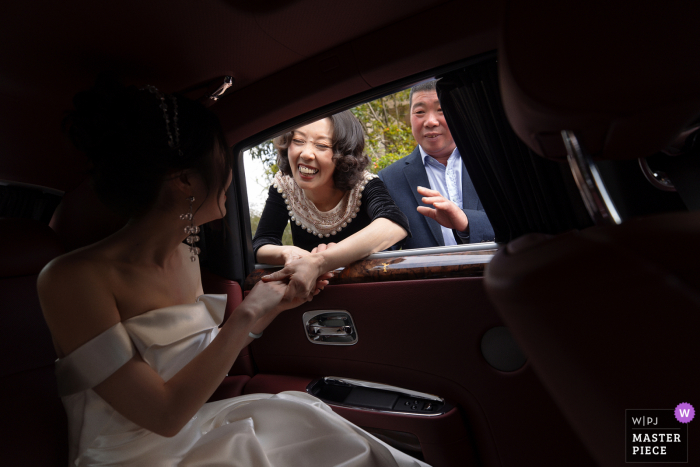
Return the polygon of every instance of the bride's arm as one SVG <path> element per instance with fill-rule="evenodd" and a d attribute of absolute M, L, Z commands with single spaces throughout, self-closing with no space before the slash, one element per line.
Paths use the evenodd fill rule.
<path fill-rule="evenodd" d="M 249 342 L 248 332 L 271 320 L 283 310 L 298 305 L 301 301 L 279 303 L 286 287 L 280 282 L 257 285 L 230 317 L 212 343 L 173 377 L 165 383 L 158 373 L 138 357 L 132 359 L 94 388 L 95 392 L 121 414 L 138 425 L 163 436 L 174 436 L 204 404 L 222 381 L 243 347 Z M 96 271 L 94 265 L 64 257 L 48 266 L 41 274 L 38 283 L 39 295 L 43 311 L 55 342 L 61 354 L 66 355 L 119 322 L 120 318 L 115 298 L 107 285 L 108 278 Z"/>

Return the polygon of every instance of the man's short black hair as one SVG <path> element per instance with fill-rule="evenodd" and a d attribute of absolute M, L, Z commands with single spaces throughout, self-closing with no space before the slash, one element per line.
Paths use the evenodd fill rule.
<path fill-rule="evenodd" d="M 414 93 L 421 92 L 436 92 L 436 87 L 437 79 L 431 80 L 419 83 L 410 89 L 409 98 L 409 110 L 412 109 L 412 98 Z"/>

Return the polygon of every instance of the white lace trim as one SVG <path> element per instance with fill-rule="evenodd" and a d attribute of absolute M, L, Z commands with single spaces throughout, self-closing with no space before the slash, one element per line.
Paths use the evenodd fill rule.
<path fill-rule="evenodd" d="M 333 209 L 324 212 L 317 209 L 313 202 L 307 199 L 303 191 L 290 176 L 277 172 L 272 185 L 284 198 L 291 221 L 308 232 L 320 238 L 328 237 L 335 235 L 348 225 L 357 215 L 360 209 L 362 193 L 367 183 L 378 176 L 365 170 L 362 180 L 346 193 L 340 201 Z"/>

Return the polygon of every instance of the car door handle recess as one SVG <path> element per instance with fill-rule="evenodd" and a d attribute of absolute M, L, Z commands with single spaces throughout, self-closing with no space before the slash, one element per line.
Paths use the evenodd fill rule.
<path fill-rule="evenodd" d="M 316 310 L 304 313 L 302 318 L 307 339 L 311 342 L 316 344 L 333 345 L 354 345 L 358 340 L 356 327 L 349 312 L 340 310 Z"/>
<path fill-rule="evenodd" d="M 326 326 L 313 325 L 309 325 L 308 330 L 309 334 L 315 334 L 315 336 L 345 336 L 351 334 L 353 330 L 351 326 L 332 327 Z"/>

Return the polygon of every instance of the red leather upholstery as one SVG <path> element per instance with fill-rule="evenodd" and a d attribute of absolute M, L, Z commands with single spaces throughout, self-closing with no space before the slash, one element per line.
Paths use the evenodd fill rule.
<path fill-rule="evenodd" d="M 0 449 L 3 465 L 62 466 L 66 465 L 68 443 L 65 413 L 57 393 L 53 367 L 56 356 L 48 329 L 44 321 L 39 304 L 36 286 L 37 275 L 46 263 L 63 252 L 57 237 L 50 228 L 35 221 L 24 219 L 0 219 L 0 244 L 4 245 L 6 252 L 0 267 L 0 356 L 0 415 L 5 427 L 0 438 Z"/>
<path fill-rule="evenodd" d="M 225 313 L 224 322 L 228 319 L 232 312 L 243 301 L 243 294 L 240 285 L 236 282 L 222 277 L 212 273 L 204 268 L 201 269 L 203 289 L 205 293 L 222 294 L 227 294 L 228 298 Z M 249 347 L 245 347 L 241 352 L 229 372 L 230 376 L 240 375 L 253 376 L 255 373 L 254 367 Z M 229 398 L 241 393 L 234 394 L 230 389 L 225 391 Z"/>
<path fill-rule="evenodd" d="M 201 273 L 203 289 L 205 293 L 218 294 L 227 294 L 228 297 L 225 312 L 224 322 L 228 319 L 232 312 L 243 301 L 243 294 L 240 285 L 236 282 L 222 277 L 209 271 L 208 269 L 202 268 Z"/>
<path fill-rule="evenodd" d="M 244 375 L 235 375 L 231 376 L 227 376 L 213 394 L 207 402 L 211 402 L 234 397 L 239 396 L 243 393 L 244 388 L 251 379 L 250 376 Z"/>
<path fill-rule="evenodd" d="M 700 390 L 696 369 L 700 358 L 695 331 L 700 328 L 700 212 L 661 215 L 628 221 L 618 226 L 598 227 L 550 238 L 536 234 L 515 241 L 495 255 L 484 277 L 488 293 L 540 378 L 582 439 L 601 465 L 623 465 L 625 444 L 625 409 L 672 409 L 681 402 L 696 400 Z"/>
<path fill-rule="evenodd" d="M 330 285 L 310 302 L 279 315 L 251 347 L 259 373 L 246 386 L 245 393 L 303 390 L 312 377 L 339 376 L 378 382 L 439 395 L 460 408 L 464 423 L 471 435 L 482 465 L 520 466 L 525 465 L 558 465 L 558 460 L 567 459 L 566 466 L 590 466 L 593 461 L 556 405 L 528 364 L 516 371 L 507 373 L 496 370 L 487 363 L 481 353 L 480 342 L 485 332 L 503 324 L 487 296 L 481 278 L 446 278 L 440 279 L 358 284 Z M 304 331 L 302 315 L 310 310 L 345 310 L 351 313 L 358 332 L 358 343 L 351 346 L 316 345 L 309 342 Z M 298 379 L 278 378 L 269 375 L 297 375 Z M 426 462 L 434 462 L 426 451 Z M 470 465 L 455 461 L 452 465 Z M 472 445 L 465 443 L 464 449 L 470 449 Z M 265 373 L 269 377 L 260 384 Z M 545 438 L 546 449 L 541 447 Z"/>

